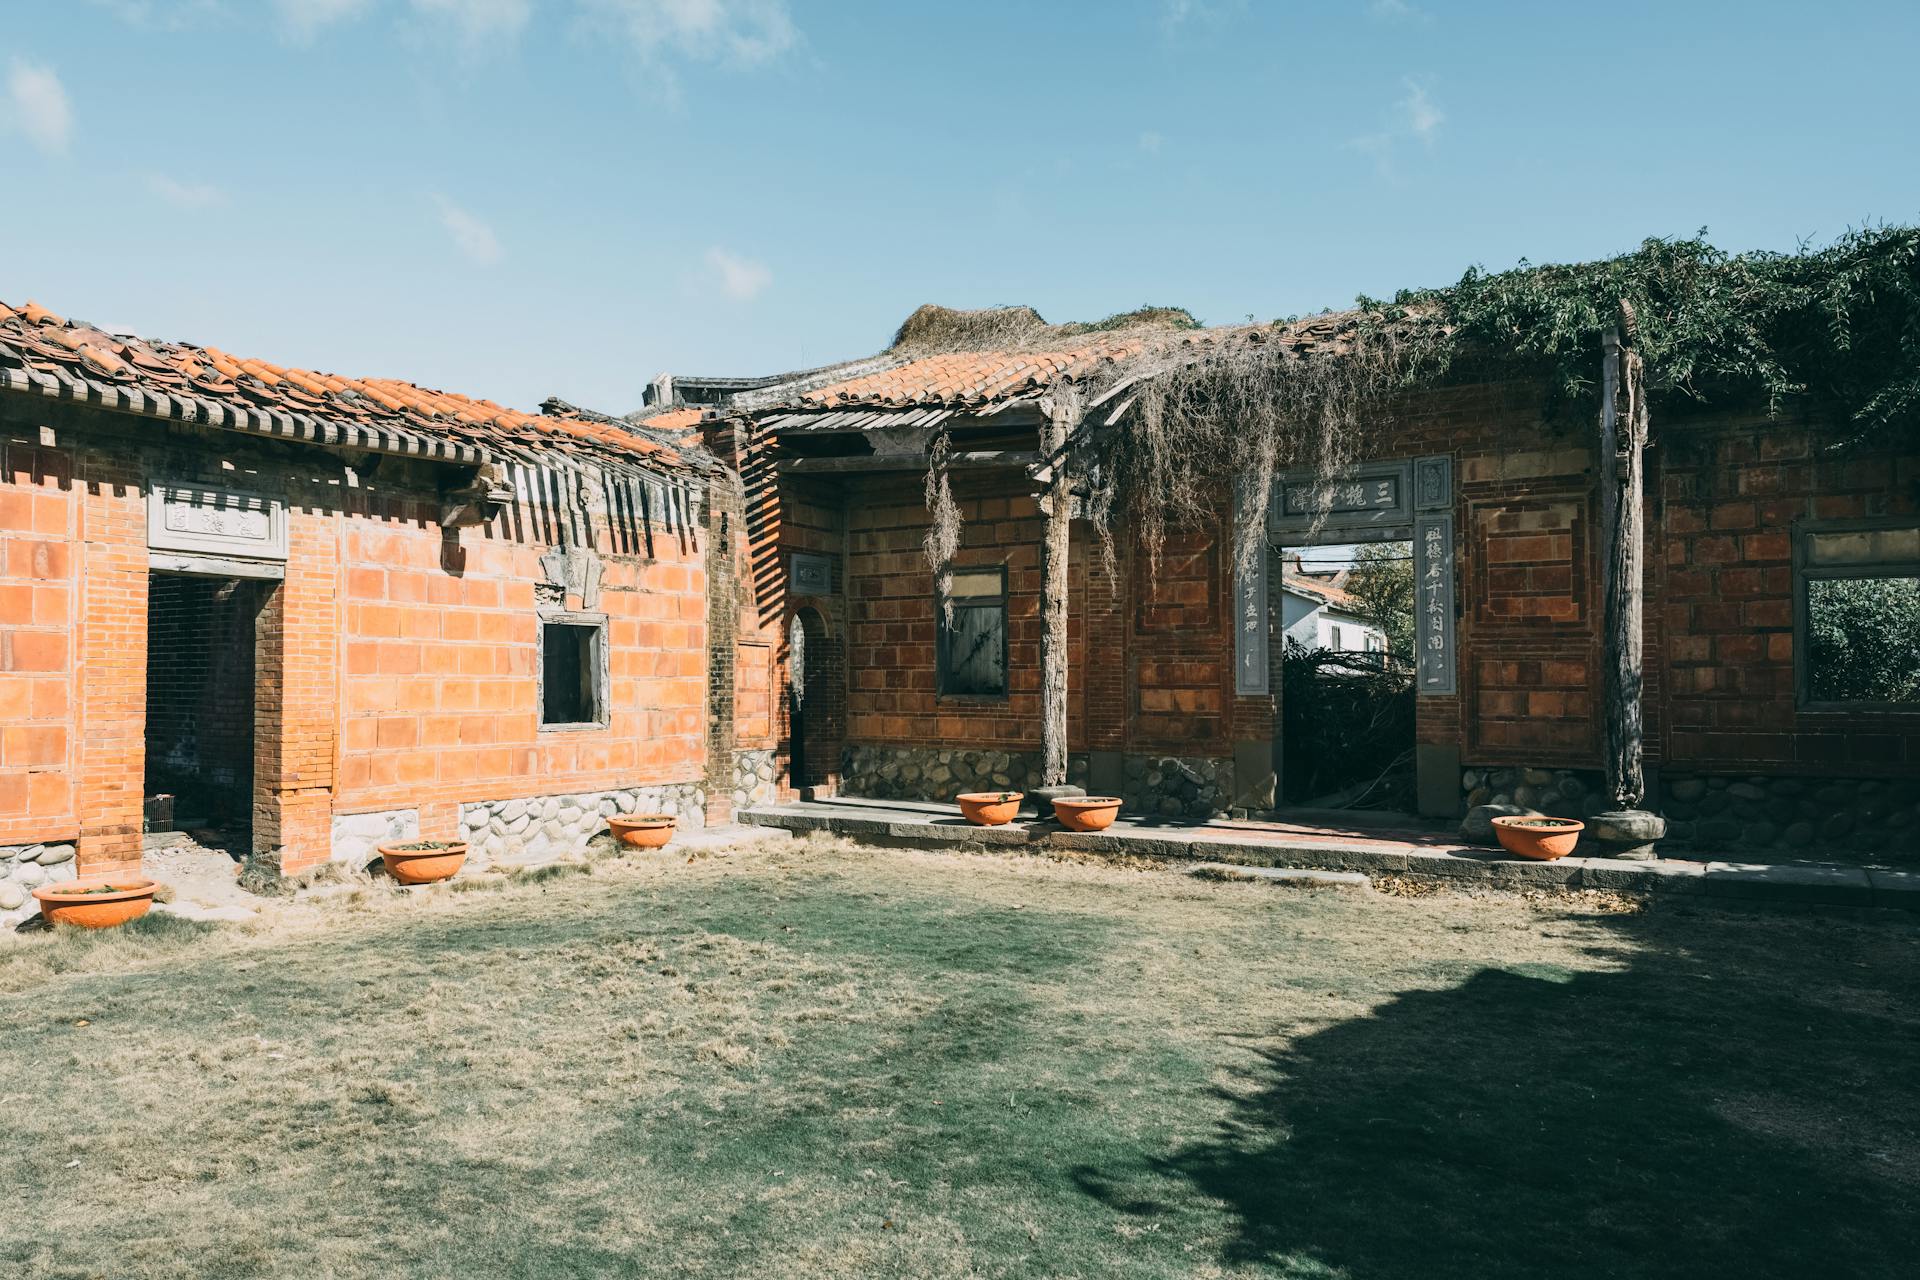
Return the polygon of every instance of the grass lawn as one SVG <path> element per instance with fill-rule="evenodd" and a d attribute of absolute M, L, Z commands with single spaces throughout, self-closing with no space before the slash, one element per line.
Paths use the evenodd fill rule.
<path fill-rule="evenodd" d="M 287 906 L 259 927 L 216 929 L 156 918 L 115 934 L 0 941 L 0 1275 L 45 1277 L 1104 1276 L 1913 1276 L 1920 1244 L 1920 932 L 1911 920 L 1737 912 L 1667 898 L 1636 912 L 1617 900 L 1317 893 L 1104 866 L 860 849 L 821 841 L 697 861 L 622 862 L 482 892 L 377 893 L 354 905 Z"/>

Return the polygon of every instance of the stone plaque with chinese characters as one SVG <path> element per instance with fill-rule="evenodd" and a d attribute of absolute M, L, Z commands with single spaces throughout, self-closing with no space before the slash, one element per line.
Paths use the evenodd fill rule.
<path fill-rule="evenodd" d="M 1420 695 L 1453 695 L 1456 691 L 1454 580 L 1455 569 L 1451 513 L 1422 514 L 1416 521 L 1414 543 L 1415 599 L 1415 631 L 1417 690 Z"/>
<path fill-rule="evenodd" d="M 1262 553 L 1251 568 L 1235 566 L 1235 629 L 1236 695 L 1264 695 L 1270 693 L 1267 555 Z"/>
<path fill-rule="evenodd" d="M 1332 480 L 1321 481 L 1299 473 L 1289 473 L 1278 481 L 1269 508 L 1268 528 L 1275 532 L 1308 530 L 1317 524 L 1349 529 L 1371 526 L 1406 526 L 1413 511 L 1410 464 L 1398 462 L 1357 467 Z"/>
<path fill-rule="evenodd" d="M 285 505 L 274 499 L 213 486 L 157 483 L 149 489 L 148 542 L 150 549 L 284 562 L 288 555 Z"/>
<path fill-rule="evenodd" d="M 790 583 L 792 595 L 825 596 L 831 593 L 831 560 L 826 556 L 794 552 L 791 557 Z"/>

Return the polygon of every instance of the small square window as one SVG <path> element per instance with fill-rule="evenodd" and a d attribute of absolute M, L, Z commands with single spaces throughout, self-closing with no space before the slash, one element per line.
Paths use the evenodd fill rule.
<path fill-rule="evenodd" d="M 1007 624 L 1005 567 L 998 566 L 987 569 L 955 570 L 947 597 L 951 613 L 936 600 L 938 691 L 941 695 L 1003 697 L 1007 691 Z"/>
<path fill-rule="evenodd" d="M 1796 600 L 1798 685 L 1801 705 L 1832 709 L 1871 707 L 1920 711 L 1920 525 L 1879 523 L 1838 525 L 1802 531 L 1796 543 Z"/>
<path fill-rule="evenodd" d="M 602 623 L 546 620 L 542 625 L 541 682 L 542 728 L 600 726 L 606 723 L 604 663 L 604 627 Z"/>

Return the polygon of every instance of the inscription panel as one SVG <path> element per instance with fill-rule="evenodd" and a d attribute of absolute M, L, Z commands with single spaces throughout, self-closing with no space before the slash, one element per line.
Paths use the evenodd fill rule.
<path fill-rule="evenodd" d="M 188 552 L 262 560 L 285 561 L 288 555 L 286 514 L 283 503 L 259 495 L 201 485 L 182 485 L 159 483 L 149 488 L 148 543 L 151 550 Z"/>

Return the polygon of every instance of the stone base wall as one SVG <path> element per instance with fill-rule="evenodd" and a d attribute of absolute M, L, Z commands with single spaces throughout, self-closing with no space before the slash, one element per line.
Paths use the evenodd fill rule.
<path fill-rule="evenodd" d="M 10 846 L 0 846 L 0 929 L 11 929 L 38 912 L 38 904 L 29 891 L 40 885 L 77 879 L 74 845 L 69 842 Z"/>
<path fill-rule="evenodd" d="M 706 792 L 701 784 L 691 782 L 639 788 L 462 804 L 460 813 L 461 837 L 470 843 L 469 864 L 481 869 L 499 863 L 520 864 L 543 861 L 584 852 L 591 840 L 606 830 L 606 817 L 629 813 L 675 813 L 682 831 L 704 828 Z"/>
<path fill-rule="evenodd" d="M 1869 780 L 1706 776 L 1671 773 L 1662 776 L 1662 811 L 1669 823 L 1669 835 L 1662 847 L 1764 851 L 1773 853 L 1828 852 L 1854 859 L 1877 856 L 1920 860 L 1920 779 Z"/>
<path fill-rule="evenodd" d="M 1608 808 L 1602 775 L 1593 771 L 1512 767 L 1508 768 L 1466 768 L 1461 779 L 1465 807 L 1470 810 L 1483 805 L 1510 806 L 1555 817 L 1583 819 Z"/>
<path fill-rule="evenodd" d="M 1830 856 L 1851 860 L 1874 856 L 1920 860 L 1920 779 L 1848 779 L 1702 775 L 1671 771 L 1660 775 L 1661 795 L 1649 798 L 1648 807 L 1668 820 L 1668 833 L 1658 848 L 1678 854 L 1690 852 Z M 1598 772 L 1521 768 L 1476 768 L 1463 771 L 1462 786 L 1470 817 L 1484 805 L 1582 819 L 1611 808 Z"/>
<path fill-rule="evenodd" d="M 1041 767 L 1038 753 L 936 748 L 853 746 L 843 751 L 843 794 L 855 797 L 949 802 L 963 792 L 1027 791 L 1040 785 Z M 1232 797 L 1234 764 L 1230 758 L 1175 757 L 1156 755 L 1128 755 L 1123 762 L 1122 812 L 1135 816 L 1206 818 L 1224 812 Z M 1069 756 L 1068 782 L 1085 787 L 1089 776 L 1089 760 L 1083 753 Z"/>
<path fill-rule="evenodd" d="M 419 838 L 418 810 L 410 808 L 379 812 L 333 815 L 331 860 L 362 869 L 379 859 L 378 848 L 379 844 L 413 841 Z"/>
<path fill-rule="evenodd" d="M 1232 758 L 1218 758 L 1127 755 L 1123 763 L 1122 812 L 1140 816 L 1180 817 L 1192 820 L 1202 820 L 1224 812 L 1233 798 L 1234 765 Z"/>
<path fill-rule="evenodd" d="M 737 811 L 748 806 L 774 803 L 777 798 L 776 765 L 775 753 L 771 750 L 739 750 L 734 753 L 733 808 Z"/>
<path fill-rule="evenodd" d="M 961 792 L 1020 791 L 1040 785 L 1041 765 L 1038 753 L 938 748 L 905 748 L 851 745 L 842 751 L 842 793 L 853 797 L 950 802 Z M 1076 782 L 1085 778 L 1085 757 L 1070 759 L 1069 779 Z"/>

